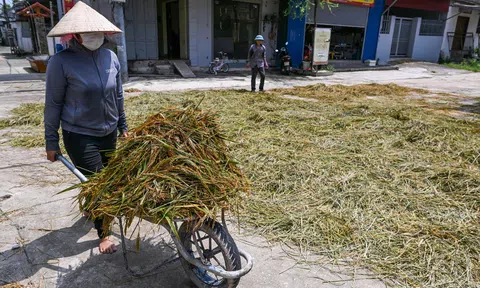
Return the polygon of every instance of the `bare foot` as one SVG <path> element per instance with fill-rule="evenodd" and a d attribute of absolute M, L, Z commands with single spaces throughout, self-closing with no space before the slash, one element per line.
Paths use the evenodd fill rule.
<path fill-rule="evenodd" d="M 117 250 L 117 249 L 114 243 L 107 238 L 100 239 L 99 250 L 102 254 L 111 254 L 116 252 Z"/>

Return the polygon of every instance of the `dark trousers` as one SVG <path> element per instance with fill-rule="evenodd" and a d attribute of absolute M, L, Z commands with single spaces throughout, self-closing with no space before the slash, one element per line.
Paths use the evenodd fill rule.
<path fill-rule="evenodd" d="M 87 177 L 88 177 L 99 171 L 108 164 L 109 154 L 116 149 L 117 133 L 116 131 L 104 137 L 96 137 L 79 134 L 63 130 L 63 138 L 65 147 L 68 154 L 74 165 Z M 95 227 L 100 238 L 107 236 L 102 229 L 103 219 L 95 219 L 94 222 Z"/>
<path fill-rule="evenodd" d="M 252 91 L 255 91 L 256 89 L 256 82 L 257 74 L 260 74 L 260 79 L 261 77 L 260 83 L 259 90 L 262 91 L 264 90 L 265 74 L 265 68 L 263 67 L 252 67 L 252 71 L 251 86 Z"/>

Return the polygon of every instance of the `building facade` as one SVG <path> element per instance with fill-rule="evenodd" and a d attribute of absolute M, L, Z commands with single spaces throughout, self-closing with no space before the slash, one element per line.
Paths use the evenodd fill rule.
<path fill-rule="evenodd" d="M 340 61 L 363 61 L 375 55 L 379 24 L 380 12 L 377 1 L 367 0 L 358 0 L 354 1 L 333 1 L 338 3 L 338 7 L 331 9 L 318 9 L 317 14 L 316 24 L 318 28 L 331 28 L 330 51 L 330 59 Z M 288 22 L 287 36 L 293 67 L 299 67 L 313 43 L 313 33 L 315 26 L 314 12 L 312 8 L 305 18 L 299 18 L 289 17 Z"/>
<path fill-rule="evenodd" d="M 264 36 L 267 50 L 267 57 L 272 60 L 277 44 L 277 21 L 279 13 L 279 0 L 234 0 L 230 1 L 210 0 L 149 0 L 137 1 L 127 0 L 125 4 L 125 32 L 127 56 L 130 63 L 134 62 L 181 59 L 195 67 L 207 67 L 220 51 L 227 53 L 228 60 L 234 68 L 237 62 L 239 66 L 245 66 L 249 47 L 256 35 L 260 34 Z M 108 0 L 84 1 L 113 22 L 112 10 Z"/>
<path fill-rule="evenodd" d="M 453 1 L 448 14 L 441 52 L 441 56 L 445 60 L 449 59 L 459 61 L 466 57 L 471 57 L 479 53 L 475 50 L 479 48 L 480 18 L 480 1 Z"/>
<path fill-rule="evenodd" d="M 156 62 L 164 60 L 180 59 L 184 60 L 193 67 L 207 67 L 220 51 L 226 52 L 230 66 L 245 67 L 248 49 L 257 34 L 264 35 L 268 61 L 275 60 L 274 51 L 288 41 L 288 45 L 293 67 L 299 67 L 313 41 L 314 10 L 301 19 L 283 15 L 289 0 L 149 0 L 137 1 L 127 0 L 125 4 L 125 29 L 126 47 L 129 63 L 142 62 Z M 423 61 L 437 62 L 440 56 L 449 57 L 463 57 L 478 47 L 479 11 L 475 9 L 466 9 L 457 2 L 474 1 L 478 0 L 422 0 L 335 0 L 339 5 L 331 11 L 327 9 L 319 9 L 316 20 L 317 26 L 331 28 L 332 32 L 330 43 L 330 59 L 337 61 L 354 61 L 377 60 L 380 65 L 399 58 L 405 58 Z M 84 0 L 90 5 L 113 22 L 112 7 L 108 0 Z"/>
<path fill-rule="evenodd" d="M 382 24 L 379 34 L 379 38 L 376 56 L 380 63 L 386 63 L 391 60 L 402 58 L 433 62 L 437 62 L 440 56 L 440 52 L 442 48 L 445 25 L 450 5 L 450 0 L 426 0 L 422 1 L 410 0 L 387 0 L 386 3 L 387 8 L 382 15 Z"/>

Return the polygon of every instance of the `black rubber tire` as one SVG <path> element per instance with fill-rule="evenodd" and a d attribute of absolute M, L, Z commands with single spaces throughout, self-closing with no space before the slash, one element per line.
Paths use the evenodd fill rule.
<path fill-rule="evenodd" d="M 214 67 L 216 65 L 212 64 L 209 66 L 209 73 L 211 74 L 215 74 Z"/>
<path fill-rule="evenodd" d="M 233 271 L 241 269 L 241 258 L 234 240 L 221 224 L 212 220 L 208 220 L 195 231 L 201 231 L 208 235 L 220 248 L 225 264 L 226 271 Z M 200 279 L 197 275 L 198 268 L 185 260 L 186 259 L 181 258 L 182 265 L 187 275 L 196 286 L 200 288 L 209 288 L 213 287 L 218 288 L 235 288 L 239 283 L 240 279 L 222 279 L 220 283 L 213 285 L 206 283 Z M 195 222 L 184 222 L 179 229 L 180 240 L 183 244 L 187 251 L 192 252 L 192 232 L 195 226 Z"/>
<path fill-rule="evenodd" d="M 225 64 L 223 65 L 221 71 L 224 73 L 228 73 L 230 68 L 228 64 L 227 63 L 223 63 Z"/>

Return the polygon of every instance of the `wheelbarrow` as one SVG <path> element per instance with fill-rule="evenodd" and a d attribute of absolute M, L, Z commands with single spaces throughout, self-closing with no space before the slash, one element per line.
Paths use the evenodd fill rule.
<path fill-rule="evenodd" d="M 173 258 L 165 261 L 146 271 L 135 271 L 129 267 L 122 218 L 118 216 L 121 234 L 121 244 L 126 270 L 135 277 L 143 277 L 152 274 L 161 267 L 179 260 L 188 276 L 196 286 L 203 288 L 213 287 L 222 288 L 233 288 L 237 286 L 241 277 L 249 273 L 253 266 L 253 259 L 248 253 L 237 247 L 227 228 L 224 211 L 222 211 L 221 219 L 222 224 L 213 220 L 206 221 L 199 227 L 194 219 L 178 219 L 174 220 L 178 233 L 178 238 L 167 223 L 161 225 L 169 232 L 179 254 Z M 71 163 L 63 155 L 57 154 L 56 158 L 60 161 L 82 182 L 86 182 L 87 178 Z M 246 261 L 246 265 L 242 268 L 241 257 Z M 177 227 L 181 223 L 180 228 Z"/>

